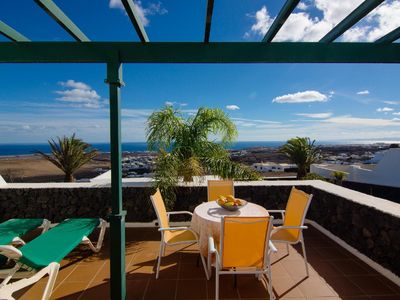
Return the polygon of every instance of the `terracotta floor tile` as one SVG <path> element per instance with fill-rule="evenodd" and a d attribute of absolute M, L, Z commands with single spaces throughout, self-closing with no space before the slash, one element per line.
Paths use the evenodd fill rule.
<path fill-rule="evenodd" d="M 264 295 L 264 299 L 269 299 L 269 295 L 266 282 L 265 283 L 265 279 L 259 280 L 253 275 L 249 276 L 239 276 L 238 274 L 237 282 L 237 286 L 239 295 L 241 299 L 246 298 L 258 298 Z"/>
<path fill-rule="evenodd" d="M 308 298 L 325 297 L 337 297 L 338 295 L 323 279 L 314 277 L 311 277 L 304 280 L 303 279 L 305 278 L 300 278 L 298 279 L 299 285 L 298 285 L 303 294 Z"/>
<path fill-rule="evenodd" d="M 137 299 L 142 299 L 147 288 L 148 288 L 149 280 L 127 280 L 126 285 L 126 293 L 127 291 L 126 299 L 134 300 Z"/>
<path fill-rule="evenodd" d="M 159 278 L 162 279 L 178 279 L 178 272 L 180 267 L 177 262 L 167 265 L 165 264 L 160 266 Z M 155 279 L 155 274 L 154 277 Z"/>
<path fill-rule="evenodd" d="M 294 280 L 293 279 L 288 277 L 289 278 L 272 278 L 273 285 L 273 289 L 276 296 L 280 297 L 291 298 L 296 297 L 305 299 L 304 298 L 304 296 L 302 292 L 299 287 L 299 282 Z"/>
<path fill-rule="evenodd" d="M 285 269 L 282 263 L 283 262 L 279 262 L 272 264 L 271 267 L 272 276 L 275 278 L 280 277 L 290 277 L 290 276 L 289 272 Z"/>
<path fill-rule="evenodd" d="M 204 268 L 201 262 L 200 263 L 198 267 L 194 264 L 181 264 L 180 266 L 179 279 L 206 279 L 206 276 Z M 213 273 L 214 272 L 216 271 L 212 269 Z"/>
<path fill-rule="evenodd" d="M 80 300 L 87 300 L 91 299 L 98 300 L 109 300 L 110 298 L 110 286 L 109 282 L 105 283 L 98 283 L 90 285 L 81 295 L 79 299 Z"/>
<path fill-rule="evenodd" d="M 96 264 L 95 266 L 90 265 L 86 264 L 87 265 L 79 265 L 70 273 L 68 277 L 65 278 L 64 282 L 84 282 L 88 283 L 93 280 L 96 275 L 102 268 L 102 266 Z"/>
<path fill-rule="evenodd" d="M 342 276 L 340 277 L 326 277 L 325 280 L 326 282 L 338 295 L 342 297 L 357 296 L 362 296 L 366 294 L 355 284 L 346 277 Z"/>
<path fill-rule="evenodd" d="M 88 282 L 65 282 L 62 284 L 54 290 L 51 298 L 54 299 L 78 299 L 79 297 L 86 288 L 88 286 Z"/>
<path fill-rule="evenodd" d="M 175 299 L 177 281 L 175 280 L 155 279 L 151 279 L 147 288 L 146 292 L 144 296 L 144 299 L 154 300 L 157 299 Z"/>
<path fill-rule="evenodd" d="M 191 279 L 187 280 L 178 280 L 177 293 L 176 299 L 180 299 L 184 300 L 189 299 L 206 299 L 207 297 L 207 289 L 206 280 L 204 279 Z"/>
<path fill-rule="evenodd" d="M 343 276 L 343 273 L 338 270 L 338 269 L 334 267 L 330 261 L 320 261 L 316 263 L 311 263 L 311 265 L 317 274 L 321 277 L 330 276 L 330 277 L 339 276 Z"/>
<path fill-rule="evenodd" d="M 384 283 L 380 280 L 379 276 L 349 276 L 348 278 L 359 287 L 361 288 L 366 295 L 371 295 L 369 296 L 378 295 L 391 295 L 396 294 L 396 291 L 395 291 L 390 287 Z"/>
<path fill-rule="evenodd" d="M 219 298 L 222 299 L 239 299 L 238 289 L 234 287 L 233 280 L 233 276 L 231 275 L 221 275 L 220 277 L 219 290 Z M 211 279 L 206 282 L 207 286 L 207 289 L 208 299 L 215 299 L 215 273 L 214 275 Z"/>
<path fill-rule="evenodd" d="M 47 282 L 43 280 L 41 280 L 35 284 L 28 287 L 13 294 L 14 299 L 25 300 L 40 299 L 44 291 Z"/>
<path fill-rule="evenodd" d="M 314 249 L 321 255 L 321 259 L 324 260 L 347 260 L 351 259 L 348 252 L 340 248 L 340 246 L 336 246 L 338 247 L 319 247 Z"/>
<path fill-rule="evenodd" d="M 288 260 L 283 260 L 281 263 L 291 277 L 295 278 L 300 277 L 306 277 L 307 275 L 304 260 L 298 261 L 299 260 L 294 261 Z M 309 265 L 309 275 L 310 277 L 314 277 L 318 276 L 319 277 L 318 273 Z"/>
<path fill-rule="evenodd" d="M 330 261 L 330 263 L 333 267 L 337 269 L 341 274 L 348 275 L 366 275 L 370 274 L 369 270 L 368 270 L 363 267 L 357 262 L 353 260 L 341 260 L 335 261 L 334 260 Z"/>
<path fill-rule="evenodd" d="M 138 265 L 136 266 L 131 266 L 129 271 L 127 271 L 127 280 L 147 279 L 155 278 L 155 266 L 151 265 Z"/>

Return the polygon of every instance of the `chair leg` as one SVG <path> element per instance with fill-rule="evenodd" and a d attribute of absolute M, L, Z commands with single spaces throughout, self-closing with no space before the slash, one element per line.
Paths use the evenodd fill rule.
<path fill-rule="evenodd" d="M 218 300 L 219 298 L 219 273 L 217 267 L 216 269 L 216 275 L 215 290 L 215 299 Z"/>
<path fill-rule="evenodd" d="M 165 248 L 164 242 L 162 240 L 160 243 L 160 249 L 157 265 L 156 275 L 156 279 L 160 278 L 159 277 L 159 268 L 160 270 L 161 257 L 163 256 Z"/>
<path fill-rule="evenodd" d="M 203 266 L 206 276 L 206 279 L 209 280 L 210 278 L 210 276 L 208 265 L 205 260 L 202 254 L 200 252 L 200 256 Z M 210 268 L 211 270 L 211 267 Z"/>
<path fill-rule="evenodd" d="M 275 298 L 275 296 L 273 292 L 272 281 L 272 276 L 271 267 L 269 264 L 267 274 L 268 279 L 267 277 L 268 284 L 267 282 L 268 286 L 268 291 L 270 298 L 270 299 L 274 300 Z"/>
<path fill-rule="evenodd" d="M 309 276 L 309 271 L 307 258 L 306 253 L 305 246 L 303 238 L 301 240 L 303 255 L 306 271 L 306 274 L 308 278 Z"/>

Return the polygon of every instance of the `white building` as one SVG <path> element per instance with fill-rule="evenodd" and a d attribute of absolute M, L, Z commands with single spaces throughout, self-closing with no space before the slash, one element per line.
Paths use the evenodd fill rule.
<path fill-rule="evenodd" d="M 384 152 L 380 152 L 378 155 L 379 161 L 375 168 L 371 169 L 366 169 L 358 165 L 347 166 L 347 170 L 343 170 L 346 174 L 345 180 L 362 183 L 395 187 L 400 187 L 400 148 L 391 148 Z M 313 164 L 311 167 L 311 172 L 315 173 L 327 178 L 332 178 L 332 173 L 337 170 L 334 166 L 325 164 Z"/>
<path fill-rule="evenodd" d="M 280 163 L 266 162 L 263 162 L 259 163 L 254 163 L 252 166 L 256 171 L 261 172 L 283 172 L 287 169 L 291 168 L 295 168 L 297 166 L 294 164 L 290 164 L 284 163 L 278 164 Z"/>

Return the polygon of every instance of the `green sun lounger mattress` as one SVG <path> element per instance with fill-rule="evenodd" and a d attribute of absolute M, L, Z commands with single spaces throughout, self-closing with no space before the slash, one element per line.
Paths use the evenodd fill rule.
<path fill-rule="evenodd" d="M 83 237 L 89 235 L 98 226 L 100 222 L 98 218 L 84 218 L 80 219 L 69 219 L 61 223 L 20 248 L 19 249 L 23 255 L 20 260 L 21 263 L 35 269 L 41 269 L 48 266 L 52 262 L 59 262 L 73 250 L 81 242 Z"/>
<path fill-rule="evenodd" d="M 0 245 L 5 245 L 10 244 L 15 237 L 20 237 L 24 235 L 28 232 L 42 225 L 44 219 L 11 219 L 0 224 Z"/>

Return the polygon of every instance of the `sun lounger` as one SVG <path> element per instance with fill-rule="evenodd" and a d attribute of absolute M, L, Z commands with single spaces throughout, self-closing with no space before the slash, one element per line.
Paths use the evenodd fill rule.
<path fill-rule="evenodd" d="M 19 244 L 24 246 L 25 242 L 20 238 L 30 231 L 42 226 L 42 233 L 46 232 L 49 229 L 50 223 L 47 219 L 42 219 L 36 218 L 38 219 L 11 219 L 4 222 L 0 224 L 0 245 L 5 245 L 10 244 L 17 245 Z"/>
<path fill-rule="evenodd" d="M 86 218 L 82 219 L 69 219 L 62 222 L 53 228 L 18 249 L 10 245 L 0 245 L 0 253 L 16 262 L 15 267 L 4 272 L 5 278 L 0 285 L 0 299 L 12 299 L 13 293 L 37 282 L 43 277 L 48 274 L 49 278 L 41 300 L 49 299 L 57 276 L 60 265 L 60 261 L 71 252 L 74 248 L 80 244 L 88 245 L 92 251 L 99 252 L 101 248 L 104 236 L 106 225 L 105 220 L 94 218 Z M 96 246 L 91 242 L 88 237 L 100 224 L 101 229 Z M 14 282 L 9 283 L 10 280 L 16 278 L 24 278 Z M 21 268 L 26 271 L 20 271 Z"/>

